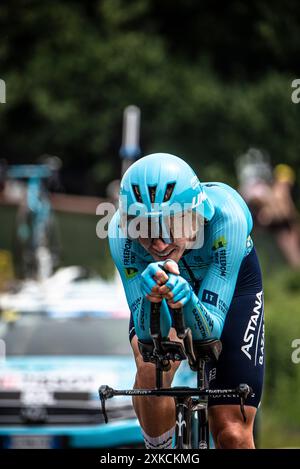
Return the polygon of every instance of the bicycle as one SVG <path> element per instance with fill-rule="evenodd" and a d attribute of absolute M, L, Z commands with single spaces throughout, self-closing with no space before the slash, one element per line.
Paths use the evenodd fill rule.
<path fill-rule="evenodd" d="M 29 165 L 7 165 L 3 164 L 2 174 L 3 179 L 26 181 L 26 195 L 23 199 L 18 210 L 16 218 L 15 241 L 14 239 L 15 249 L 16 268 L 21 278 L 33 278 L 42 280 L 50 276 L 53 272 L 58 263 L 59 257 L 59 250 L 58 231 L 56 223 L 49 198 L 47 184 L 50 179 L 55 177 L 60 165 L 55 164 L 54 158 L 49 158 L 49 163 L 45 164 Z"/>
<path fill-rule="evenodd" d="M 161 336 L 160 329 L 160 303 L 151 303 L 150 333 L 153 343 L 143 343 L 139 340 L 139 348 L 145 362 L 153 362 L 156 367 L 156 389 L 148 389 L 116 390 L 106 385 L 99 386 L 99 396 L 101 403 L 101 408 L 106 424 L 108 420 L 104 401 L 115 396 L 169 396 L 175 399 L 176 417 L 174 449 L 210 449 L 209 437 L 208 404 L 208 397 L 215 398 L 222 396 L 233 397 L 239 396 L 241 412 L 246 423 L 245 402 L 252 390 L 247 384 L 241 384 L 235 389 L 211 389 L 206 385 L 205 372 L 206 363 L 218 359 L 222 349 L 221 340 L 192 341 L 191 329 L 185 327 L 182 309 L 174 310 L 174 326 L 178 337 L 182 342 L 170 340 Z M 187 359 L 191 369 L 197 373 L 197 388 L 181 387 L 163 388 L 163 372 L 170 369 L 170 361 L 181 361 Z"/>

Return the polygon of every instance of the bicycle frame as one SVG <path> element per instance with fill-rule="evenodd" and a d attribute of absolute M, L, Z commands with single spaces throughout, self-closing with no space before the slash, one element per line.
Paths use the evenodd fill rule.
<path fill-rule="evenodd" d="M 17 233 L 16 244 L 20 250 L 20 257 L 22 260 L 22 275 L 33 275 L 39 279 L 43 279 L 51 275 L 54 267 L 53 257 L 49 245 L 49 231 L 52 225 L 52 211 L 46 187 L 44 181 L 50 179 L 53 174 L 53 170 L 46 164 L 41 164 L 33 165 L 14 165 L 8 166 L 5 173 L 7 178 L 26 180 L 26 197 L 17 214 Z"/>
<path fill-rule="evenodd" d="M 115 396 L 160 397 L 174 397 L 176 404 L 176 435 L 175 439 L 177 442 L 176 448 L 191 448 L 190 428 L 191 426 L 191 411 L 198 411 L 197 407 L 202 399 L 208 399 L 208 397 L 219 397 L 223 396 L 232 397 L 243 396 L 245 399 L 251 391 L 248 385 L 241 385 L 237 388 L 233 389 L 215 389 L 215 390 L 184 387 L 178 387 L 155 389 L 142 389 L 116 390 L 106 385 L 99 387 L 99 395 L 101 402 L 105 423 L 108 423 L 108 419 L 105 404 L 106 400 Z M 208 449 L 207 439 L 208 441 L 208 434 L 200 433 L 201 438 L 198 443 L 206 442 L 206 446 Z M 200 400 L 193 400 L 192 398 L 197 396 Z M 200 412 L 204 409 L 202 408 Z"/>
<path fill-rule="evenodd" d="M 246 418 L 244 407 L 245 400 L 252 391 L 248 384 L 240 384 L 236 389 L 218 389 L 212 390 L 205 387 L 205 365 L 209 358 L 216 357 L 221 351 L 220 340 L 201 341 L 201 354 L 199 345 L 194 350 L 191 344 L 191 337 L 190 330 L 185 328 L 182 311 L 174 310 L 174 324 L 178 337 L 183 339 L 185 350 L 180 342 L 170 341 L 161 337 L 160 330 L 160 303 L 151 304 L 150 330 L 153 341 L 153 348 L 151 352 L 151 344 L 144 344 L 139 342 L 140 351 L 145 361 L 155 363 L 156 369 L 156 389 L 115 390 L 106 385 L 99 388 L 99 396 L 104 417 L 106 424 L 108 420 L 104 401 L 115 396 L 132 396 L 147 397 L 154 396 L 159 397 L 166 396 L 174 398 L 176 407 L 175 449 L 186 449 L 194 447 L 198 449 L 209 449 L 208 402 L 208 398 L 225 396 L 230 397 L 240 397 L 241 412 L 245 422 Z M 188 359 L 190 367 L 197 372 L 197 388 L 181 387 L 163 388 L 163 372 L 168 370 L 170 361 L 178 361 Z M 197 412 L 197 423 L 192 418 L 193 412 Z"/>
<path fill-rule="evenodd" d="M 46 194 L 42 181 L 50 178 L 52 173 L 50 168 L 46 165 L 13 165 L 8 167 L 7 172 L 8 179 L 27 179 L 26 202 L 26 208 L 28 208 L 33 217 L 32 244 L 32 249 L 37 249 L 42 242 L 45 235 L 46 226 L 50 216 L 51 206 Z"/>

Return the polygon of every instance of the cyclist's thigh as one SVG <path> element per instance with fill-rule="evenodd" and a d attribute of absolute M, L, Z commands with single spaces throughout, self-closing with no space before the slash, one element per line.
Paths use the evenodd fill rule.
<path fill-rule="evenodd" d="M 252 387 L 255 395 L 248 398 L 246 404 L 251 406 L 258 407 L 261 399 L 264 371 L 264 324 L 263 301 L 263 291 L 258 288 L 255 292 L 239 296 L 234 296 L 226 318 L 224 327 L 221 338 L 223 349 L 217 364 L 209 369 L 210 388 L 231 388 L 237 386 L 241 383 L 246 383 Z M 235 404 L 239 404 L 239 397 L 235 398 L 220 398 L 210 399 L 209 405 Z"/>

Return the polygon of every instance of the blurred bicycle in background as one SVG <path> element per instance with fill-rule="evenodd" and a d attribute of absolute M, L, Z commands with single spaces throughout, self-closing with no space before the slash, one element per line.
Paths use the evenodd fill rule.
<path fill-rule="evenodd" d="M 52 156 L 47 156 L 42 158 L 42 164 L 16 165 L 8 165 L 5 160 L 1 162 L 1 184 L 4 185 L 13 181 L 18 183 L 14 187 L 20 192 L 18 198 L 20 202 L 16 217 L 16 223 L 14 237 L 14 249 L 15 269 L 19 278 L 34 279 L 40 281 L 52 275 L 59 262 L 59 235 L 54 213 L 52 209 L 49 197 L 49 188 L 57 185 L 59 180 L 58 175 L 61 165 L 61 161 L 58 157 Z"/>

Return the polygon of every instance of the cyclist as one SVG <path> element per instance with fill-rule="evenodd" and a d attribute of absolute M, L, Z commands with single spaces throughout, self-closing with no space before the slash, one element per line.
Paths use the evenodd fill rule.
<path fill-rule="evenodd" d="M 262 392 L 264 368 L 264 342 L 263 295 L 261 273 L 255 249 L 250 234 L 252 227 L 252 218 L 244 201 L 234 189 L 223 183 L 201 183 L 189 165 L 181 159 L 173 155 L 162 153 L 155 153 L 142 158 L 133 164 L 124 175 L 121 182 L 119 209 L 109 224 L 109 242 L 112 256 L 121 276 L 131 314 L 129 336 L 137 367 L 135 388 L 155 388 L 155 368 L 153 364 L 144 362 L 138 347 L 138 341 L 151 342 L 150 331 L 150 302 L 161 302 L 161 326 L 162 336 L 177 340 L 177 336 L 172 324 L 172 309 L 182 307 L 186 325 L 192 330 L 193 340 L 220 338 L 223 345 L 221 356 L 209 373 L 209 380 L 215 388 L 229 388 L 245 382 L 253 388 L 255 394 L 247 399 L 247 423 L 242 420 L 238 398 L 220 398 L 209 401 L 209 412 L 210 426 L 217 448 L 254 448 L 253 435 L 253 423 Z M 175 419 L 174 401 L 171 397 L 147 398 L 134 397 L 133 402 L 142 430 L 147 448 L 171 448 Z M 165 386 L 169 386 L 180 363 L 174 362 L 169 371 L 164 374 Z"/>

